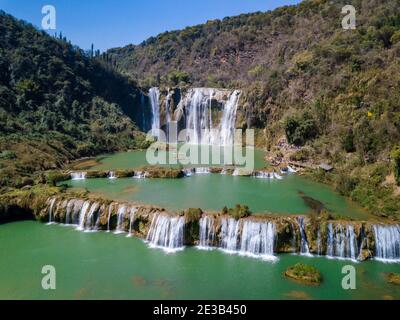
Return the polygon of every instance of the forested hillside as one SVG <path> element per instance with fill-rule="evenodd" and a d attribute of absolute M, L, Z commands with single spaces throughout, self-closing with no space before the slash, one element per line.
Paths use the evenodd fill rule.
<path fill-rule="evenodd" d="M 400 182 L 400 153 L 396 147 L 400 141 L 400 0 L 366 0 L 346 1 L 306 0 L 299 5 L 280 8 L 271 12 L 248 14 L 211 21 L 179 31 L 167 32 L 151 38 L 141 44 L 110 50 L 109 54 L 116 60 L 121 70 L 134 77 L 144 86 L 156 85 L 165 86 L 204 86 L 241 88 L 244 92 L 241 105 L 248 119 L 238 125 L 263 129 L 257 137 L 259 145 L 279 154 L 275 147 L 279 138 L 286 136 L 287 140 L 302 148 L 292 159 L 311 164 L 326 162 L 334 166 L 334 173 L 325 175 L 322 171 L 314 174 L 314 178 L 334 185 L 339 192 L 356 200 L 376 214 L 391 215 L 400 213 L 399 189 L 395 184 Z M 341 24 L 343 16 L 341 7 L 351 3 L 357 10 L 357 30 L 343 30 Z"/>
<path fill-rule="evenodd" d="M 9 184 L 23 184 L 23 177 L 42 170 L 60 167 L 70 159 L 134 147 L 140 142 L 132 136 L 136 129 L 134 123 L 126 114 L 133 116 L 132 111 L 138 92 L 135 83 L 118 74 L 109 63 L 84 53 L 81 49 L 74 47 L 62 38 L 53 38 L 30 25 L 0 11 L 0 185 Z"/>

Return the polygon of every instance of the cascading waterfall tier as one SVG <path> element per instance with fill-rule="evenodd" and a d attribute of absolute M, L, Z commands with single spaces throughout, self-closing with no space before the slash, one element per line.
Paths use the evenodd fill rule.
<path fill-rule="evenodd" d="M 186 111 L 186 129 L 191 130 L 191 134 L 188 138 L 192 144 L 206 145 L 215 143 L 215 137 L 212 131 L 213 127 L 213 123 L 211 105 L 211 101 L 213 94 L 213 89 L 197 88 L 193 89 L 191 88 L 184 99 L 184 103 Z"/>
<path fill-rule="evenodd" d="M 216 89 L 204 88 L 194 88 L 189 90 L 183 102 L 186 112 L 186 129 L 190 130 L 191 134 L 188 138 L 192 144 L 203 145 L 220 145 L 225 146 L 234 144 L 234 133 L 236 121 L 236 116 L 240 94 L 240 91 L 236 90 L 230 92 L 228 100 L 223 102 L 223 109 L 222 116 L 219 123 L 217 123 L 213 116 L 211 101 L 216 93 Z"/>
<path fill-rule="evenodd" d="M 86 178 L 86 172 L 72 172 L 71 175 L 71 179 L 74 180 L 85 180 Z"/>
<path fill-rule="evenodd" d="M 155 87 L 149 89 L 149 97 L 151 106 L 152 114 L 151 125 L 152 123 L 151 129 L 156 130 L 160 129 L 160 102 L 159 104 L 160 93 L 159 89 Z M 154 136 L 158 137 L 158 135 L 154 131 L 153 134 Z"/>
<path fill-rule="evenodd" d="M 125 216 L 127 211 L 127 207 L 124 205 L 120 205 L 118 209 L 117 216 L 117 225 L 115 233 L 117 233 L 116 234 L 125 232 L 123 223 L 124 223 Z"/>
<path fill-rule="evenodd" d="M 184 117 L 181 129 L 188 129 L 187 142 L 198 145 L 218 145 L 225 146 L 232 145 L 234 141 L 234 130 L 235 130 L 238 105 L 241 91 L 237 90 L 233 90 L 206 88 L 191 88 L 181 97 L 178 106 L 179 114 Z M 160 96 L 160 90 L 154 87 L 150 89 L 148 94 L 151 107 L 151 129 L 160 129 L 165 122 L 168 131 L 170 121 L 180 119 L 173 119 L 170 101 L 174 92 L 168 89 L 164 100 Z M 165 109 L 165 120 L 160 118 L 162 113 L 160 109 Z M 218 102 L 218 108 L 215 107 L 214 101 Z"/>
<path fill-rule="evenodd" d="M 236 253 L 248 256 L 273 261 L 277 259 L 274 255 L 275 227 L 274 222 L 262 222 L 247 220 L 236 220 L 232 218 L 221 218 L 221 223 L 220 246 L 221 248 L 229 253 Z"/>
<path fill-rule="evenodd" d="M 205 250 L 209 250 L 213 248 L 215 237 L 216 236 L 215 231 L 215 219 L 209 216 L 205 216 L 200 219 L 199 224 L 199 244 L 198 248 L 201 249 Z"/>
<path fill-rule="evenodd" d="M 90 201 L 85 201 L 80 211 L 79 218 L 78 230 L 85 230 L 85 223 L 86 215 L 90 205 Z"/>
<path fill-rule="evenodd" d="M 352 225 L 346 225 L 338 224 L 334 225 L 330 223 L 327 228 L 328 235 L 327 236 L 327 249 L 326 256 L 331 257 L 346 259 L 357 260 L 360 253 L 359 251 L 358 240 Z"/>
<path fill-rule="evenodd" d="M 104 230 L 128 233 L 147 240 L 151 247 L 160 247 L 169 252 L 180 250 L 186 245 L 196 245 L 202 249 L 219 248 L 227 252 L 270 260 L 276 259 L 275 253 L 297 253 L 306 254 L 311 253 L 332 258 L 347 259 L 363 261 L 372 258 L 386 262 L 400 262 L 400 224 L 375 224 L 367 221 L 321 220 L 317 226 L 315 220 L 311 225 L 308 216 L 294 216 L 280 217 L 271 215 L 241 218 L 237 220 L 228 215 L 204 213 L 196 219 L 192 214 L 180 216 L 165 212 L 160 208 L 155 208 L 151 206 L 139 206 L 123 202 L 120 203 L 89 199 L 67 199 L 54 195 L 46 200 L 42 209 L 35 214 L 37 218 L 46 223 L 50 222 L 71 225 L 75 226 L 77 230 L 88 232 Z"/>
<path fill-rule="evenodd" d="M 50 201 L 49 212 L 49 220 L 48 224 L 52 224 L 53 216 L 54 206 L 57 199 L 56 198 L 52 198 Z"/>
<path fill-rule="evenodd" d="M 112 180 L 117 178 L 117 177 L 114 171 L 110 171 L 108 177 L 108 178 Z"/>
<path fill-rule="evenodd" d="M 138 209 L 136 207 L 132 207 L 130 210 L 129 225 L 129 230 L 128 237 L 132 236 L 132 226 L 134 222 L 135 218 L 135 213 L 136 213 Z"/>
<path fill-rule="evenodd" d="M 147 240 L 150 244 L 151 247 L 161 248 L 167 252 L 174 252 L 180 250 L 184 248 L 184 229 L 185 217 L 180 217 L 174 216 L 174 217 L 161 214 L 156 214 L 153 218 L 150 228 L 147 235 Z"/>
<path fill-rule="evenodd" d="M 381 225 L 374 225 L 373 229 L 375 237 L 375 255 L 376 259 L 386 262 L 400 262 L 400 225 L 391 225 L 387 226 Z"/>
<path fill-rule="evenodd" d="M 261 258 L 261 259 L 274 261 L 277 259 L 274 255 L 275 227 L 274 223 L 270 222 L 263 222 L 245 221 L 243 224 L 241 239 L 240 254 L 247 255 L 253 257 Z"/>
<path fill-rule="evenodd" d="M 297 220 L 296 218 L 299 227 L 300 233 L 300 253 L 304 255 L 311 255 L 310 252 L 307 238 L 305 230 L 304 221 L 304 217 L 297 217 Z"/>

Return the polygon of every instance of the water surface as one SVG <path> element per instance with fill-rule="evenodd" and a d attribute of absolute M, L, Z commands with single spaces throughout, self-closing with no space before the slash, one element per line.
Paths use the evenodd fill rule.
<path fill-rule="evenodd" d="M 211 251 L 201 251 L 195 248 L 187 248 L 183 251 L 173 254 L 165 254 L 162 250 L 150 249 L 142 240 L 105 232 L 91 233 L 80 232 L 71 227 L 56 225 L 47 225 L 31 221 L 6 224 L 0 226 L 0 299 L 400 299 L 400 288 L 385 282 L 385 272 L 399 272 L 400 266 L 396 264 L 385 264 L 375 261 L 361 263 L 290 255 L 279 255 L 276 264 L 246 257 L 225 254 L 219 250 Z M 322 285 L 317 287 L 309 287 L 284 278 L 283 273 L 287 267 L 299 262 L 313 265 L 319 269 L 324 279 Z M 355 266 L 357 273 L 357 290 L 343 290 L 341 286 L 342 275 L 341 271 L 343 266 L 349 264 Z M 56 290 L 43 290 L 41 286 L 42 275 L 41 270 L 44 265 L 53 265 L 56 269 Z"/>
<path fill-rule="evenodd" d="M 327 210 L 338 215 L 361 219 L 366 219 L 370 216 L 358 206 L 334 192 L 327 186 L 307 180 L 294 174 L 286 175 L 283 180 L 260 179 L 251 177 L 244 177 L 216 174 L 196 174 L 190 177 L 179 179 L 143 179 L 125 178 L 112 180 L 106 179 L 71 180 L 64 183 L 71 187 L 86 188 L 90 191 L 111 199 L 136 201 L 141 203 L 158 205 L 173 210 L 199 207 L 205 210 L 220 210 L 225 206 L 232 207 L 238 204 L 247 204 L 254 213 L 269 212 L 285 214 L 308 214 L 312 209 L 307 205 L 304 196 L 310 197 L 321 202 Z"/>

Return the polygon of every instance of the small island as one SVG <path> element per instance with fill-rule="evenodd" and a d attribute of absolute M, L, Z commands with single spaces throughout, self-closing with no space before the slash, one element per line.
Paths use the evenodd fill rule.
<path fill-rule="evenodd" d="M 400 274 L 396 273 L 387 273 L 385 276 L 387 282 L 391 284 L 400 285 Z"/>
<path fill-rule="evenodd" d="M 290 267 L 286 270 L 284 274 L 285 276 L 286 277 L 306 285 L 320 285 L 322 281 L 322 277 L 320 273 L 315 267 L 307 265 L 302 263 L 299 263 L 295 265 Z"/>

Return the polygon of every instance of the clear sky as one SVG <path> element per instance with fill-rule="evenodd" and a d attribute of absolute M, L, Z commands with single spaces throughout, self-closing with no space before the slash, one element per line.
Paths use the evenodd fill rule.
<path fill-rule="evenodd" d="M 53 34 L 61 32 L 74 44 L 88 50 L 93 42 L 95 49 L 104 50 L 115 47 L 124 46 L 131 43 L 137 44 L 150 37 L 165 31 L 170 31 L 205 22 L 211 19 L 219 19 L 229 16 L 258 11 L 267 11 L 285 5 L 295 4 L 301 2 L 300 0 L 0 0 L 0 9 L 6 12 L 40 27 L 43 16 L 41 10 L 44 5 L 52 5 L 56 8 L 57 30 L 49 32 Z"/>

